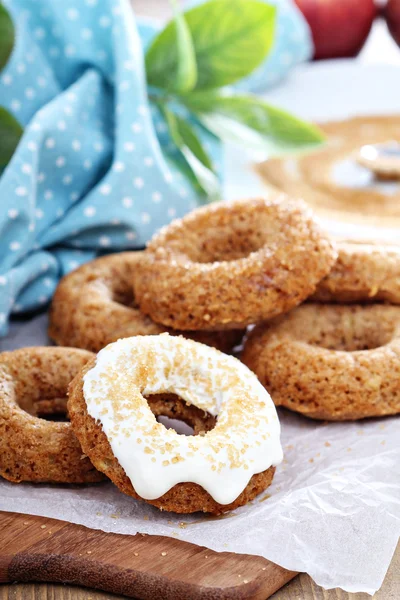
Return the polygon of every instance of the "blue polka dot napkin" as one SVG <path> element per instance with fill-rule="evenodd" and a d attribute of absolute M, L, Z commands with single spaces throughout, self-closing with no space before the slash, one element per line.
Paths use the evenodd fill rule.
<path fill-rule="evenodd" d="M 179 173 L 171 167 L 167 157 L 175 152 L 167 133 L 165 124 L 148 103 L 142 51 L 157 29 L 146 20 L 137 28 L 129 0 L 5 0 L 16 27 L 16 44 L 11 57 L 0 78 L 0 103 L 11 111 L 24 127 L 25 132 L 11 161 L 0 178 L 0 334 L 6 334 L 9 315 L 41 308 L 48 303 L 61 276 L 100 253 L 121 249 L 142 247 L 155 231 L 176 216 L 181 216 L 198 205 L 198 199 Z M 241 84 L 245 89 L 259 88 L 262 82 L 274 83 L 293 65 L 309 55 L 311 48 L 310 36 L 304 21 L 289 0 L 274 0 L 279 5 L 278 36 L 274 50 L 267 62 Z M 220 163 L 221 151 L 211 135 L 205 142 L 216 163 Z"/>

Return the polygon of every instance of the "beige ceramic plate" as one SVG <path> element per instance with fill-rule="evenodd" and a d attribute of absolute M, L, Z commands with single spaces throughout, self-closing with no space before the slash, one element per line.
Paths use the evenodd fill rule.
<path fill-rule="evenodd" d="M 340 237 L 400 241 L 400 182 L 376 181 L 372 172 L 358 164 L 353 152 L 362 144 L 400 138 L 400 80 L 397 75 L 398 68 L 388 65 L 363 65 L 355 60 L 337 60 L 307 65 L 299 69 L 282 85 L 265 95 L 265 99 L 309 119 L 323 123 L 332 140 L 331 145 L 311 156 L 295 161 L 291 160 L 273 161 L 262 169 L 270 183 L 295 195 L 305 196 L 314 207 L 331 233 Z M 267 157 L 249 153 L 245 154 L 242 149 L 228 147 L 227 152 L 228 173 L 226 187 L 227 198 L 264 193 L 266 189 L 265 185 L 255 174 L 251 163 Z"/>

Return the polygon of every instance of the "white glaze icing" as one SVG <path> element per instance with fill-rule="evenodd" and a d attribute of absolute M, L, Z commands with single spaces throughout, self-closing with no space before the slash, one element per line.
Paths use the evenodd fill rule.
<path fill-rule="evenodd" d="M 202 344 L 180 337 L 163 334 L 156 336 L 138 336 L 117 341 L 99 352 L 94 366 L 85 374 L 83 391 L 88 413 L 101 424 L 115 456 L 125 471 L 137 493 L 145 499 L 156 499 L 180 482 L 191 482 L 199 484 L 220 504 L 232 503 L 245 488 L 252 476 L 280 463 L 282 459 L 282 450 L 280 442 L 280 426 L 275 407 L 269 395 L 253 373 L 237 359 Z M 191 404 L 218 417 L 216 427 L 205 435 L 191 436 L 181 435 L 157 422 L 144 396 L 162 392 L 175 393 Z"/>

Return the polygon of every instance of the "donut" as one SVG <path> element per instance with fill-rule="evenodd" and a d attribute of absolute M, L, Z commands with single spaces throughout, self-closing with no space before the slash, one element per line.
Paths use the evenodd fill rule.
<path fill-rule="evenodd" d="M 179 513 L 203 512 L 220 514 L 245 504 L 271 484 L 276 465 L 281 461 L 280 427 L 275 408 L 268 394 L 250 371 L 235 358 L 198 342 L 165 333 L 157 336 L 139 336 L 122 339 L 106 347 L 82 369 L 70 385 L 68 409 L 75 433 L 94 465 L 108 476 L 122 492 L 164 510 Z M 184 436 L 156 421 L 156 416 L 161 414 L 182 419 L 193 426 L 195 436 Z"/>
<path fill-rule="evenodd" d="M 400 246 L 392 245 L 385 245 L 374 243 L 361 243 L 349 241 L 337 243 L 338 258 L 330 273 L 320 282 L 312 299 L 321 302 L 354 303 L 385 301 L 394 304 L 400 304 Z"/>
<path fill-rule="evenodd" d="M 381 305 L 326 305 L 309 303 L 300 306 L 286 316 L 278 318 L 270 323 L 257 325 L 247 338 L 241 359 L 258 377 L 261 383 L 267 388 L 275 403 L 312 418 L 332 421 L 351 420 L 397 414 L 400 410 L 400 307 Z"/>
<path fill-rule="evenodd" d="M 315 291 L 317 283 L 328 273 L 336 258 L 336 252 L 328 238 L 321 231 L 303 202 L 280 197 L 216 203 L 198 209 L 165 227 L 151 240 L 137 269 L 134 285 L 135 294 L 141 310 L 155 321 L 167 326 L 183 330 L 224 329 L 239 328 L 255 322 L 268 319 L 291 309 Z"/>
<path fill-rule="evenodd" d="M 400 226 L 400 187 L 399 180 L 384 184 L 377 178 L 373 170 L 357 165 L 357 152 L 366 145 L 377 145 L 400 139 L 400 113 L 389 115 L 365 115 L 347 118 L 343 120 L 320 123 L 319 126 L 326 136 L 326 142 L 311 152 L 296 155 L 271 158 L 255 167 L 269 189 L 300 196 L 313 208 L 316 214 L 325 220 L 373 228 L 376 234 L 386 240 L 389 234 L 392 239 L 396 239 Z"/>
<path fill-rule="evenodd" d="M 96 353 L 106 345 L 123 337 L 158 334 L 168 330 L 164 327 L 158 325 L 145 315 L 137 308 L 133 293 L 132 284 L 137 268 L 143 257 L 143 252 L 124 252 L 99 258 L 87 263 L 65 276 L 58 286 L 52 301 L 49 318 L 49 337 L 58 345 L 82 348 Z M 226 332 L 188 332 L 184 335 L 228 353 L 241 342 L 244 333 L 242 329 Z"/>
<path fill-rule="evenodd" d="M 66 409 L 65 399 L 70 381 L 93 355 L 86 351 L 70 348 L 30 347 L 0 354 L 0 475 L 7 480 L 14 482 L 90 483 L 104 479 L 103 474 L 97 471 L 83 452 L 69 422 L 58 422 L 45 420 L 36 415 L 51 415 L 65 413 Z"/>

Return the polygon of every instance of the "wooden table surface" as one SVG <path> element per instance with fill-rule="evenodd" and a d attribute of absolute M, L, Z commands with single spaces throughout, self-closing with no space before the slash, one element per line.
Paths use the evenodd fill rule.
<path fill-rule="evenodd" d="M 117 600 L 123 597 L 77 587 L 47 584 L 14 584 L 0 586 L 0 600 Z M 351 594 L 338 590 L 325 591 L 318 586 L 306 575 L 302 573 L 273 596 L 273 600 L 367 600 L 372 597 L 365 594 Z M 400 64 L 400 52 L 387 34 L 386 27 L 382 22 L 377 22 L 371 36 L 361 56 L 363 62 L 380 62 Z M 400 600 L 400 543 L 399 545 L 381 590 L 374 596 L 374 600 Z M 156 18 L 165 18 L 171 9 L 167 0 L 131 0 L 136 12 Z"/>

